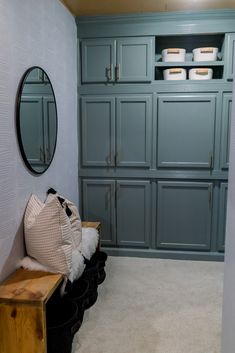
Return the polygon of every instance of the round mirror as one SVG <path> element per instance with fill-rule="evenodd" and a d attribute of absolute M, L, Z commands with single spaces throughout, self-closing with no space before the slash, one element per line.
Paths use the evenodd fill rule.
<path fill-rule="evenodd" d="M 16 122 L 18 139 L 22 156 L 27 167 L 33 172 L 37 174 L 41 174 L 47 170 L 53 158 L 55 150 L 57 137 L 57 112 L 54 92 L 50 81 L 45 71 L 39 67 L 32 67 L 26 71 L 20 83 L 17 106 L 17 118 Z"/>

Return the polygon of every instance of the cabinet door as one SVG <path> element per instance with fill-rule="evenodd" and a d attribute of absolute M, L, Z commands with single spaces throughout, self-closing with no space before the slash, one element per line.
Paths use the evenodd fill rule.
<path fill-rule="evenodd" d="M 151 123 L 152 121 L 151 96 L 130 96 L 128 97 L 117 97 L 117 124 L 116 122 L 117 129 L 116 136 L 117 140 L 116 144 L 117 148 L 116 153 L 116 165 L 122 167 L 150 167 L 151 147 Z"/>
<path fill-rule="evenodd" d="M 114 112 L 115 98 L 102 96 L 98 97 L 83 97 L 81 101 L 82 137 L 82 162 L 83 166 L 114 166 L 115 132 L 115 120 Z"/>
<path fill-rule="evenodd" d="M 218 250 L 220 251 L 224 251 L 225 247 L 225 240 L 226 222 L 227 204 L 227 200 L 228 184 L 226 183 L 221 183 L 220 192 L 220 196 L 219 215 L 219 225 L 218 246 Z"/>
<path fill-rule="evenodd" d="M 102 244 L 111 245 L 116 244 L 115 233 L 116 228 L 115 221 L 115 199 L 115 181 L 111 180 L 101 180 L 95 179 L 91 180 L 83 180 L 83 216 L 85 221 L 100 221 L 102 225 L 101 238 Z"/>
<path fill-rule="evenodd" d="M 224 94 L 223 98 L 222 117 L 222 128 L 221 149 L 221 168 L 224 169 L 228 169 L 229 165 L 229 156 L 230 136 L 231 115 L 232 105 L 232 94 L 230 93 L 228 94 Z"/>
<path fill-rule="evenodd" d="M 149 247 L 150 219 L 150 181 L 117 181 L 116 201 L 117 203 L 117 241 L 118 245 L 141 247 Z"/>
<path fill-rule="evenodd" d="M 54 97 L 45 97 L 45 95 L 43 99 L 44 119 L 44 138 L 45 144 L 46 162 L 50 162 L 53 155 L 56 141 L 57 131 L 56 105 L 55 102 Z"/>
<path fill-rule="evenodd" d="M 138 37 L 136 38 L 122 38 L 117 40 L 117 61 L 116 80 L 120 82 L 149 82 L 152 80 L 153 54 L 153 39 L 149 37 Z"/>
<path fill-rule="evenodd" d="M 164 181 L 158 183 L 158 196 L 157 219 L 157 247 L 160 248 L 196 250 L 210 250 L 211 227 L 212 205 L 212 183 L 194 182 L 171 182 Z"/>
<path fill-rule="evenodd" d="M 115 52 L 115 40 L 111 39 L 90 39 L 82 41 L 82 82 L 86 83 L 97 82 L 111 82 L 114 80 L 114 76 Z"/>
<path fill-rule="evenodd" d="M 39 68 L 34 68 L 34 69 L 30 71 L 30 72 L 27 76 L 27 83 L 39 83 L 44 82 L 44 75 L 43 71 Z"/>
<path fill-rule="evenodd" d="M 231 34 L 226 34 L 226 45 L 225 50 L 226 54 L 225 58 L 226 58 L 225 62 L 225 66 L 226 70 L 225 78 L 230 81 L 233 80 L 234 73 L 235 49 L 235 33 L 229 33 Z"/>
<path fill-rule="evenodd" d="M 214 95 L 205 94 L 201 95 L 197 94 L 174 95 L 170 95 L 159 96 L 158 101 L 158 166 L 167 168 L 171 167 L 188 168 L 212 168 L 212 161 L 214 146 L 214 130 L 216 110 L 216 99 Z"/>
<path fill-rule="evenodd" d="M 22 96 L 21 100 L 20 109 L 20 114 L 21 118 L 20 123 L 21 135 L 21 139 L 25 153 L 30 164 L 40 170 L 40 166 L 44 165 L 45 160 L 44 137 L 44 130 L 43 107 L 43 100 L 42 96 L 34 96 Z"/>

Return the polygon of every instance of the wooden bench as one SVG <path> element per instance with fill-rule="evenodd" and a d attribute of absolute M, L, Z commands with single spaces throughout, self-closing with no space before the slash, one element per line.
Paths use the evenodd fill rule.
<path fill-rule="evenodd" d="M 29 271 L 21 268 L 17 270 L 4 281 L 0 286 L 0 353 L 47 353 L 46 326 L 46 304 L 52 295 L 61 283 L 63 279 L 63 275 L 59 274 L 55 274 L 38 271 Z M 96 228 L 100 234 L 101 224 L 98 222 L 83 222 L 81 226 Z"/>

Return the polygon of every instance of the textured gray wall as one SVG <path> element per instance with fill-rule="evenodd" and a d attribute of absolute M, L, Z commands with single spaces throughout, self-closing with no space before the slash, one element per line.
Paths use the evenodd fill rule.
<path fill-rule="evenodd" d="M 24 247 L 22 227 L 22 220 L 27 200 L 32 192 L 38 195 L 41 199 L 45 198 L 47 189 L 50 185 L 75 202 L 78 203 L 78 160 L 77 115 L 76 40 L 76 27 L 74 19 L 63 5 L 57 0 L 0 0 L 0 42 L 1 46 L 0 53 L 0 281 L 6 276 L 13 271 L 17 262 L 24 255 Z M 26 70 L 33 65 L 41 66 L 47 73 L 53 85 L 57 103 L 58 117 L 58 138 L 56 151 L 54 159 L 46 173 L 41 176 L 34 176 L 25 168 L 19 151 L 15 128 L 15 107 L 17 90 L 21 77 Z"/>

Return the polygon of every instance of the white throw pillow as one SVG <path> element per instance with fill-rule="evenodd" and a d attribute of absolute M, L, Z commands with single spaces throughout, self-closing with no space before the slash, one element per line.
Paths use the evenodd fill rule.
<path fill-rule="evenodd" d="M 70 201 L 62 196 L 56 193 L 55 194 L 49 193 L 47 198 L 49 199 L 52 197 L 56 196 L 64 200 L 62 204 L 62 206 L 66 209 L 67 206 L 71 212 L 71 216 L 70 214 L 69 219 L 71 226 L 71 233 L 72 239 L 73 249 L 78 249 L 81 243 L 82 239 L 82 224 L 80 216 L 77 208 L 75 204 Z"/>
<path fill-rule="evenodd" d="M 81 243 L 82 239 L 82 224 L 81 220 L 77 207 L 70 201 L 66 199 L 65 198 L 65 202 L 62 204 L 67 206 L 70 210 L 72 214 L 69 216 L 70 224 L 71 222 L 72 237 L 73 247 L 74 249 L 78 249 Z"/>
<path fill-rule="evenodd" d="M 70 220 L 66 214 L 65 210 L 61 205 L 56 195 L 50 195 L 43 204 L 35 195 L 32 195 L 27 205 L 24 220 L 25 243 L 26 243 L 27 254 L 34 258 L 40 263 L 45 266 L 48 266 L 53 271 L 61 273 L 69 276 L 72 268 L 72 257 L 73 243 L 71 235 L 72 232 Z"/>

